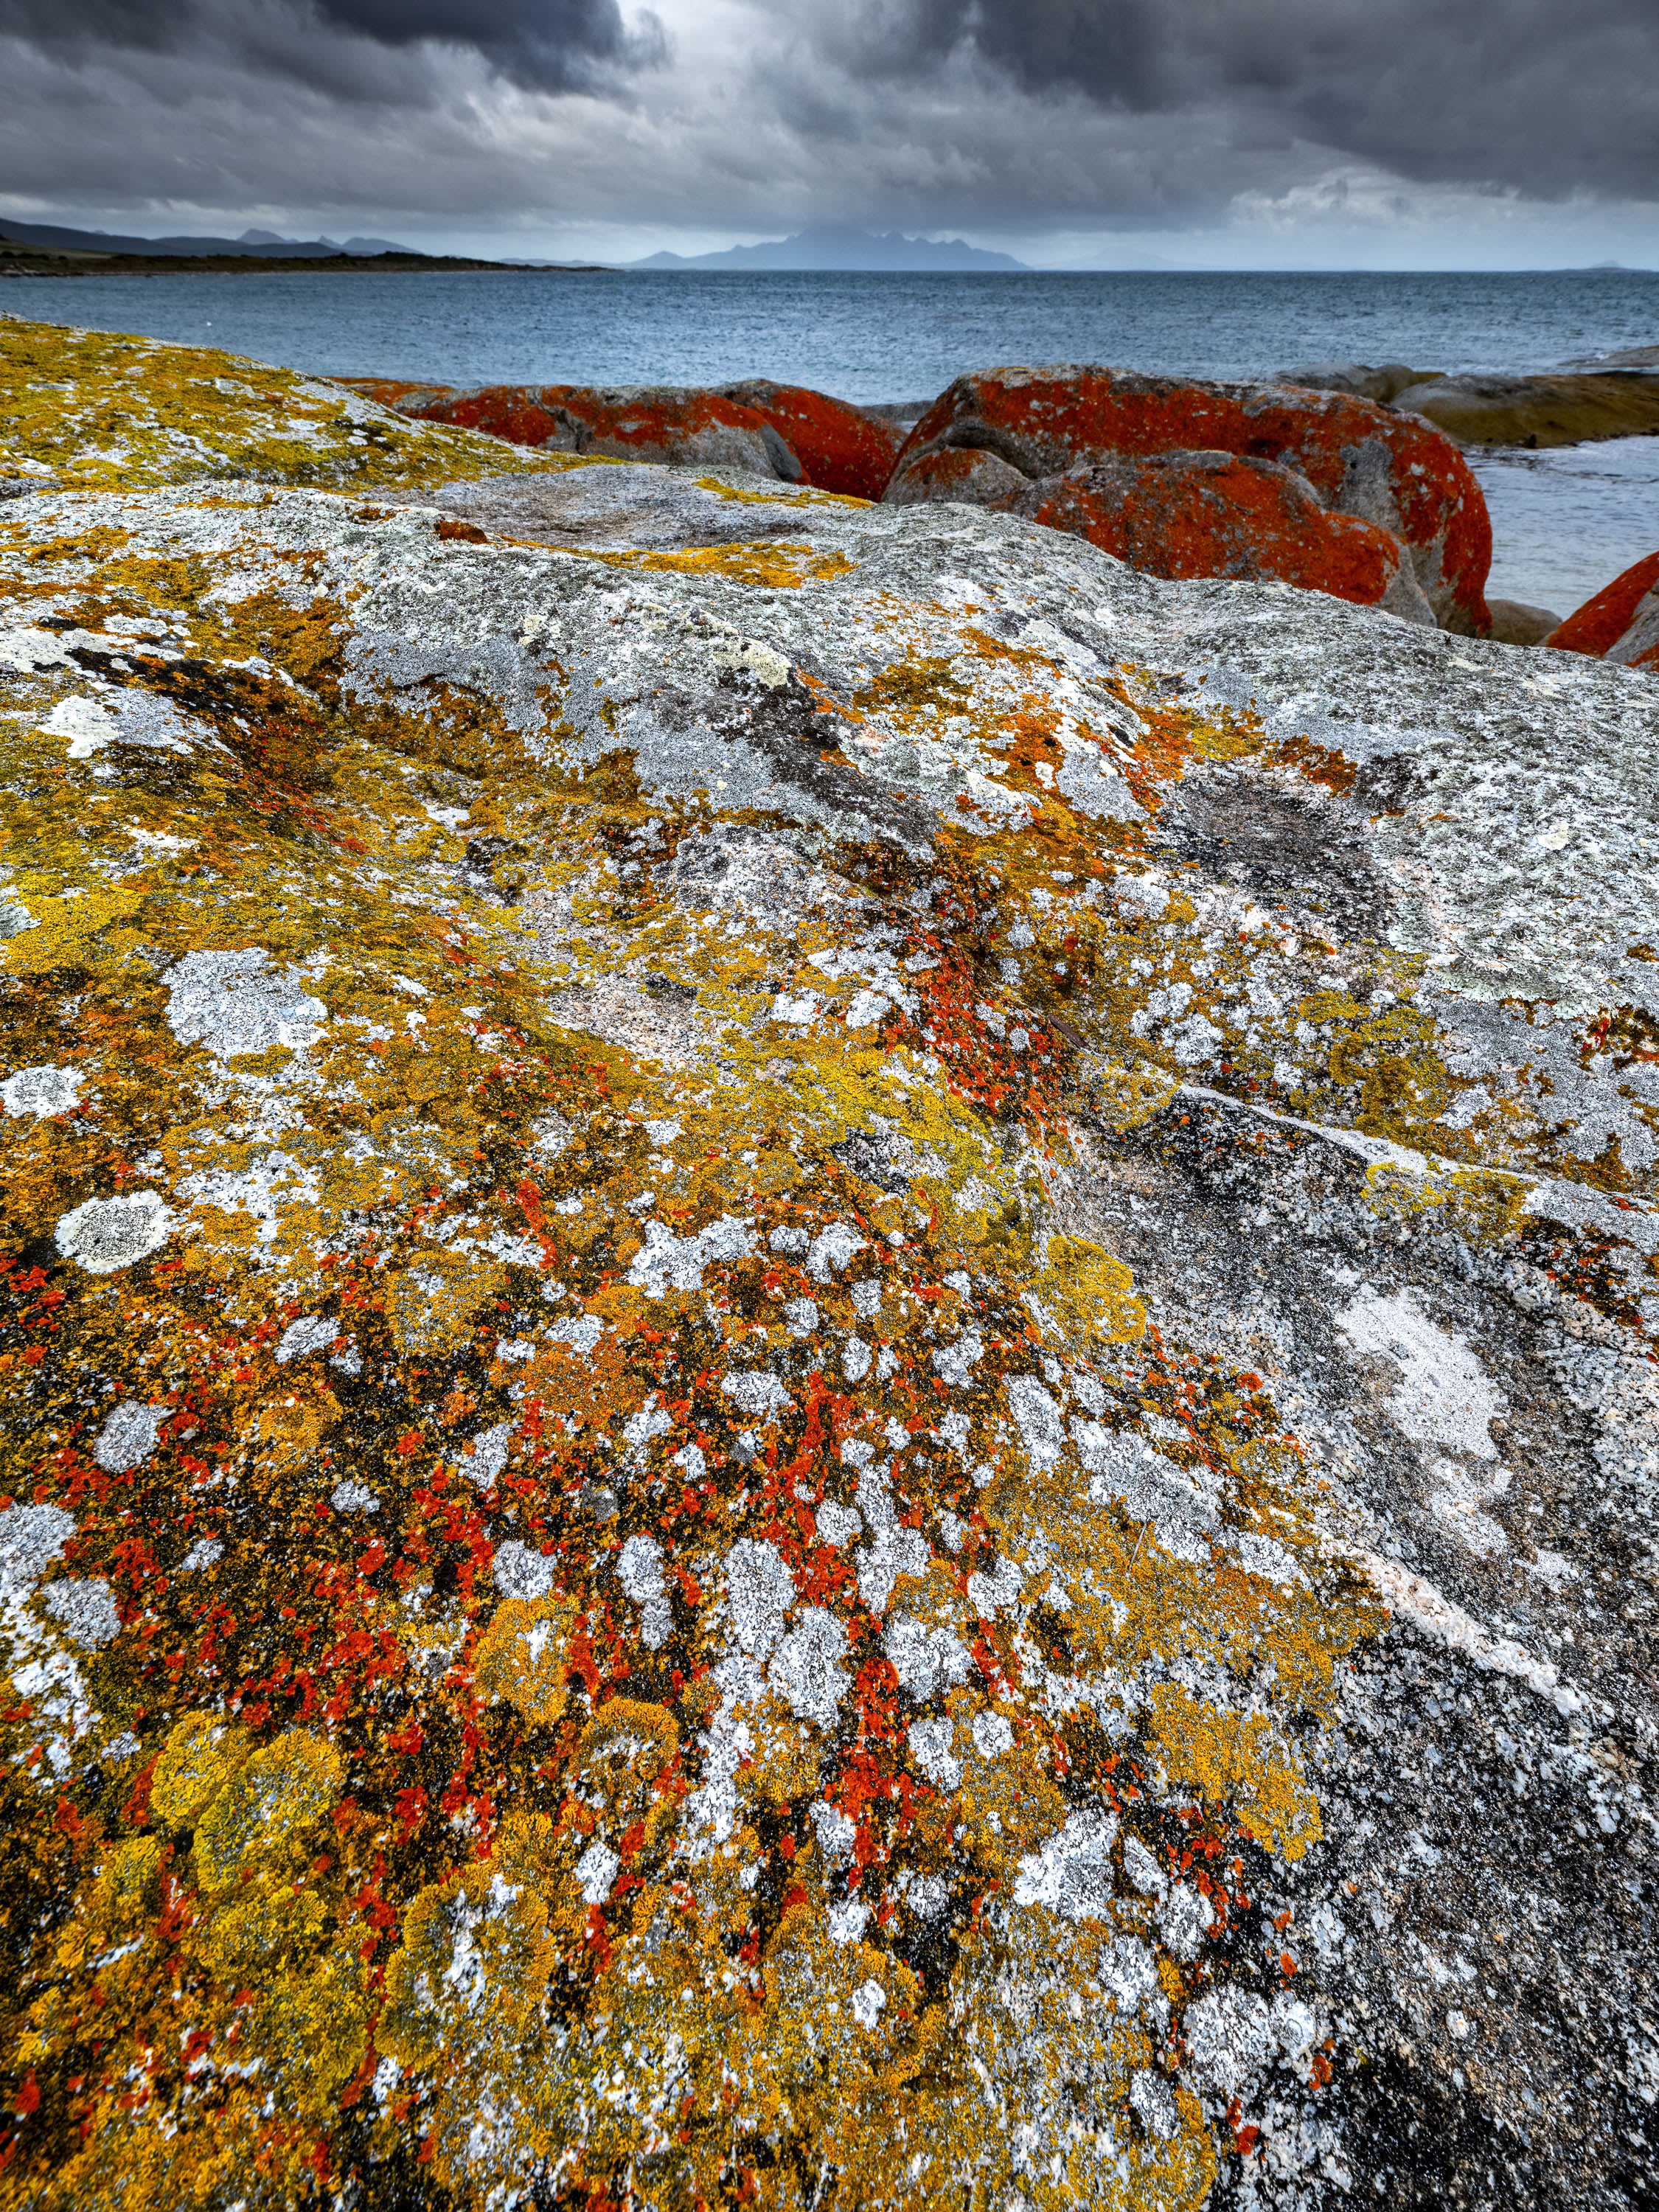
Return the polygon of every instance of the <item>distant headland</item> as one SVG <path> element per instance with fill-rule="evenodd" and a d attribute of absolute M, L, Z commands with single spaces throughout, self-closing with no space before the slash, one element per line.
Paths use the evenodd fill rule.
<path fill-rule="evenodd" d="M 189 234 L 155 238 L 82 230 L 58 225 L 27 223 L 8 220 L 0 228 L 0 276 L 64 276 L 122 273 L 151 274 L 208 270 L 252 273 L 319 269 L 349 272 L 409 272 L 511 271 L 516 273 L 606 273 L 600 264 L 498 260 L 462 256 L 429 255 L 384 240 L 354 237 L 340 243 L 325 238 L 300 241 L 253 228 L 234 238 Z"/>
<path fill-rule="evenodd" d="M 663 251 L 626 265 L 633 270 L 847 271 L 969 272 L 1022 271 L 1029 266 L 1007 253 L 976 247 L 958 238 L 938 241 L 893 234 L 877 234 L 849 226 L 828 225 L 808 228 L 787 238 L 690 256 Z"/>

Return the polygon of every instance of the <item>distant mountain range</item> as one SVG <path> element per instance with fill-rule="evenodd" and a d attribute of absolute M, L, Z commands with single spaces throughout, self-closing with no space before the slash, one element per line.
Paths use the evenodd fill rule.
<path fill-rule="evenodd" d="M 371 255 L 385 252 L 407 253 L 415 251 L 382 240 L 354 237 L 343 242 L 327 240 L 294 240 L 264 230 L 250 228 L 235 239 L 190 235 L 151 238 L 85 231 L 60 226 L 21 222 L 0 218 L 0 233 L 21 244 L 70 251 L 178 258 L 198 255 L 275 257 L 283 258 Z"/>
<path fill-rule="evenodd" d="M 640 270 L 890 270 L 916 272 L 958 271 L 1018 271 L 1029 266 L 1008 254 L 975 247 L 958 239 L 938 242 L 896 234 L 876 234 L 848 226 L 818 226 L 783 239 L 691 256 L 661 252 L 625 266 Z"/>

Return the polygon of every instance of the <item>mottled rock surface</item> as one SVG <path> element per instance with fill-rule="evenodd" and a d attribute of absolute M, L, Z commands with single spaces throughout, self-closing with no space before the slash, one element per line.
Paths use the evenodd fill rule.
<path fill-rule="evenodd" d="M 1207 448 L 1282 463 L 1305 477 L 1330 508 L 1388 530 L 1408 548 L 1418 580 L 1442 628 L 1477 635 L 1487 627 L 1484 586 L 1491 560 L 1491 526 L 1480 486 L 1455 447 L 1427 425 L 1352 394 L 1279 385 L 1231 385 L 1148 376 L 1092 366 L 997 368 L 959 378 L 918 422 L 897 461 L 886 497 L 893 504 L 965 495 L 952 487 L 952 470 L 976 486 L 965 496 L 981 499 L 1001 468 L 1034 480 L 1117 457 Z M 994 497 L 1018 488 L 1006 480 Z"/>
<path fill-rule="evenodd" d="M 4 1468 L 4 2166 L 9 2202 L 32 2206 L 1158 2208 L 1645 2208 L 1654 2169 L 1654 1631 L 1659 963 L 1654 957 L 1656 693 L 1638 671 L 1457 639 L 1286 586 L 1148 579 L 1081 539 L 964 506 L 862 507 L 756 478 L 612 466 L 368 499 L 267 481 L 45 492 L 0 508 Z M 153 349 L 119 393 L 140 414 L 181 365 Z"/>
<path fill-rule="evenodd" d="M 1659 551 L 1632 564 L 1565 620 L 1545 641 L 1556 649 L 1596 655 L 1632 666 L 1659 666 Z"/>
<path fill-rule="evenodd" d="M 571 465 L 562 454 L 503 454 L 498 443 L 462 431 L 415 422 L 356 389 L 257 363 L 212 349 L 168 345 L 143 337 L 82 331 L 0 315 L 0 480 L 15 495 L 20 489 L 135 487 L 199 478 L 228 477 L 369 490 L 392 484 L 405 488 L 513 471 L 547 472 Z"/>
<path fill-rule="evenodd" d="M 1435 621 L 1401 540 L 1375 525 L 1328 511 L 1304 476 L 1282 464 L 1216 453 L 1172 452 L 1088 465 L 1026 485 L 997 504 L 1028 520 L 1073 532 L 1146 573 L 1167 578 L 1218 577 L 1249 580 L 1279 580 L 1387 610 L 1432 628 Z"/>

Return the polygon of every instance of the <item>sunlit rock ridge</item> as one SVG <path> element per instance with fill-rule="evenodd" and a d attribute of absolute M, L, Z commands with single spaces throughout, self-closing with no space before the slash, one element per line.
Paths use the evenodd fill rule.
<path fill-rule="evenodd" d="M 765 478 L 526 453 L 229 356 L 0 323 L 0 742 L 4 1262 L 4 2193 L 27 2207 L 1087 2207 L 1627 2206 L 1650 2202 L 1659 2045 L 1653 2014 L 1653 1521 L 1659 1015 L 1654 685 L 1638 669 L 1473 641 L 1289 586 L 1155 581 L 1079 539 L 969 506 L 873 507 Z"/>

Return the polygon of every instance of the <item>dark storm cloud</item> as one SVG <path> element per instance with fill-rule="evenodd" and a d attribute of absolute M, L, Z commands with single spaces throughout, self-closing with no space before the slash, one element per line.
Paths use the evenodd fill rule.
<path fill-rule="evenodd" d="M 1206 110 L 1230 116 L 1238 128 L 1297 137 L 1376 161 L 1417 180 L 1502 185 L 1551 195 L 1582 189 L 1648 197 L 1659 191 L 1659 0 L 872 0 L 836 43 L 864 77 L 924 76 L 951 56 L 970 56 L 1028 94 L 1073 94 L 1104 108 L 1148 112 Z"/>
<path fill-rule="evenodd" d="M 609 239 L 700 230 L 702 244 L 824 221 L 1001 234 L 1024 255 L 1037 234 L 1194 229 L 1247 220 L 1274 239 L 1346 227 L 1385 246 L 1448 224 L 1500 242 L 1553 198 L 1565 240 L 1586 207 L 1625 206 L 1618 241 L 1583 246 L 1645 258 L 1637 204 L 1659 200 L 1659 0 L 658 0 L 674 46 L 637 0 L 0 0 L 0 192 L 21 216 L 99 210 L 107 228 L 225 227 L 239 209 L 279 230 L 301 223 L 399 236 L 409 222 L 538 244 L 550 225 L 593 240 L 573 250 L 610 254 Z"/>
<path fill-rule="evenodd" d="M 617 0 L 269 0 L 269 4 L 239 5 L 236 0 L 0 0 L 0 35 L 9 33 L 44 52 L 70 58 L 121 50 L 179 53 L 215 45 L 240 51 L 248 66 L 265 75 L 314 78 L 319 43 L 331 45 L 327 75 L 341 75 L 340 37 L 382 49 L 404 50 L 429 43 L 471 49 L 501 75 L 538 91 L 584 90 L 618 71 L 660 57 L 662 39 L 651 16 L 632 29 L 625 26 Z"/>

